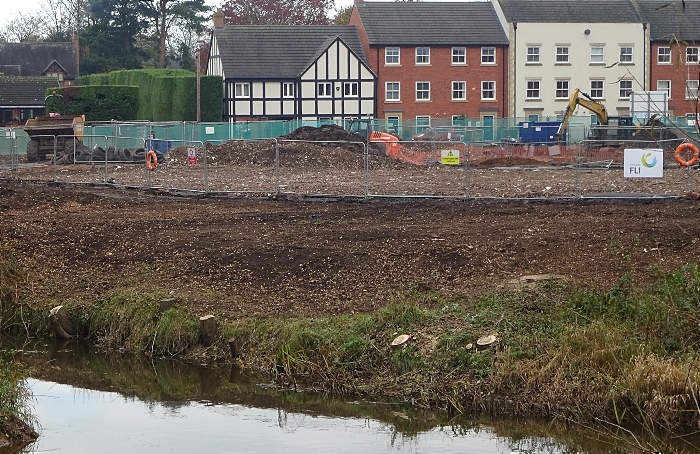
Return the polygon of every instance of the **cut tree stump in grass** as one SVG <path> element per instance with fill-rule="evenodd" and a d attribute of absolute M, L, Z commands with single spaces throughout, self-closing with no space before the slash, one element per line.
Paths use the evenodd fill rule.
<path fill-rule="evenodd" d="M 202 344 L 207 347 L 213 345 L 216 341 L 218 337 L 218 321 L 215 316 L 211 315 L 207 315 L 200 318 L 200 329 Z"/>
<path fill-rule="evenodd" d="M 159 301 L 159 313 L 165 312 L 167 310 L 174 306 L 176 302 L 176 298 L 166 298 L 168 299 L 163 299 Z"/>
<path fill-rule="evenodd" d="M 69 339 L 77 334 L 77 328 L 75 324 L 71 319 L 62 305 L 58 305 L 50 310 L 49 317 L 50 325 L 57 338 L 62 339 Z"/>

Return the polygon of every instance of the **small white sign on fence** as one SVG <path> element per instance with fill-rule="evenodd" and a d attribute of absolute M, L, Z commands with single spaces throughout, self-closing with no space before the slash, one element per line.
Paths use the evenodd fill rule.
<path fill-rule="evenodd" d="M 197 164 L 196 151 L 194 147 L 189 147 L 187 148 L 188 160 L 188 164 L 191 165 L 195 165 Z"/>
<path fill-rule="evenodd" d="M 629 178 L 663 178 L 663 150 L 659 149 L 624 149 L 624 177 Z"/>

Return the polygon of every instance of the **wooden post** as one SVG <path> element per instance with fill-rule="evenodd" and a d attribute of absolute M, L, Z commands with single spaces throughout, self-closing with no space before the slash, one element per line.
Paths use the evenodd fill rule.
<path fill-rule="evenodd" d="M 77 334 L 77 328 L 75 324 L 66 313 L 63 306 L 59 305 L 50 310 L 49 317 L 50 325 L 57 338 L 62 339 L 68 339 Z"/>
<path fill-rule="evenodd" d="M 215 316 L 211 315 L 207 315 L 200 318 L 200 329 L 202 344 L 207 347 L 213 345 L 216 341 L 218 337 L 218 322 Z"/>
<path fill-rule="evenodd" d="M 232 361 L 238 359 L 240 355 L 240 351 L 238 346 L 234 338 L 232 338 L 228 340 Z"/>

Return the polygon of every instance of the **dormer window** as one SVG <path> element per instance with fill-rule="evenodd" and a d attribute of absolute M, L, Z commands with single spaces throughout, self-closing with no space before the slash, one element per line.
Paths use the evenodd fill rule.
<path fill-rule="evenodd" d="M 52 72 L 50 73 L 45 73 L 45 75 L 49 77 L 53 77 L 57 78 L 58 81 L 61 82 L 64 80 L 64 73 L 60 72 Z"/>

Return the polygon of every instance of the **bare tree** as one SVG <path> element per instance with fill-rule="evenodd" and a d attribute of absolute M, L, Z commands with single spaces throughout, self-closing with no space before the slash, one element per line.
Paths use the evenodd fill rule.
<path fill-rule="evenodd" d="M 226 24 L 245 25 L 309 25 L 330 24 L 328 14 L 334 5 L 334 0 L 228 0 L 222 4 L 221 9 L 224 14 L 224 20 Z"/>
<path fill-rule="evenodd" d="M 19 13 L 7 23 L 1 33 L 8 42 L 38 42 L 42 40 L 42 30 L 44 21 L 39 13 Z"/>

